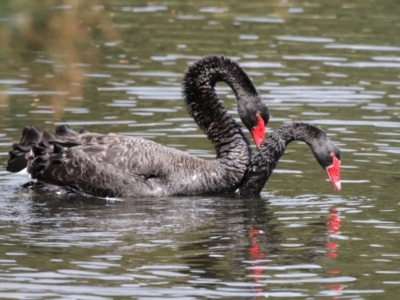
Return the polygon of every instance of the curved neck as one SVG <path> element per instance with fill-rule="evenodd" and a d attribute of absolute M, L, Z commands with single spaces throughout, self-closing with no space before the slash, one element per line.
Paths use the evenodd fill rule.
<path fill-rule="evenodd" d="M 230 86 L 235 93 L 238 103 L 248 100 L 249 97 L 258 97 L 258 94 L 251 81 L 243 70 L 239 67 L 237 63 L 227 58 L 219 56 L 207 56 L 193 64 L 188 68 L 183 81 L 183 95 L 185 102 L 190 114 L 199 126 L 213 143 L 217 153 L 217 159 L 222 163 L 227 163 L 233 166 L 235 162 L 242 160 L 242 166 L 235 166 L 241 168 L 249 163 L 249 157 L 251 153 L 249 144 L 241 128 L 227 112 L 217 95 L 214 88 L 217 82 L 224 82 Z"/>
<path fill-rule="evenodd" d="M 251 197 L 258 196 L 275 168 L 279 160 L 285 151 L 287 144 L 295 140 L 305 141 L 310 146 L 314 135 L 310 135 L 310 130 L 318 132 L 317 128 L 309 124 L 301 123 L 290 123 L 282 126 L 277 130 L 270 134 L 268 138 L 251 158 L 251 163 L 247 168 L 243 179 L 239 189 L 240 195 L 244 197 Z"/>

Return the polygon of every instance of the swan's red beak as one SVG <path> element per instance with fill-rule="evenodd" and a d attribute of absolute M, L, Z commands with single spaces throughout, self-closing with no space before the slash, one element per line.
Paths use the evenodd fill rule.
<path fill-rule="evenodd" d="M 329 166 L 326 168 L 326 172 L 331 183 L 335 191 L 339 191 L 341 189 L 340 174 L 340 160 L 336 158 L 336 157 L 332 152 L 331 156 L 333 160 L 333 164 Z"/>
<path fill-rule="evenodd" d="M 263 119 L 260 114 L 256 114 L 258 122 L 256 126 L 251 130 L 251 134 L 253 138 L 255 144 L 257 148 L 259 148 L 261 144 L 265 139 L 265 125 L 266 125 Z"/>

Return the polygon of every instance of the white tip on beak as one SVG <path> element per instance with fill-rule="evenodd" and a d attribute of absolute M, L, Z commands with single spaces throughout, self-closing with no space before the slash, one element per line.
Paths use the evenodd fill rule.
<path fill-rule="evenodd" d="M 341 189 L 341 182 L 339 181 L 335 183 L 336 189 L 338 191 L 342 190 Z"/>

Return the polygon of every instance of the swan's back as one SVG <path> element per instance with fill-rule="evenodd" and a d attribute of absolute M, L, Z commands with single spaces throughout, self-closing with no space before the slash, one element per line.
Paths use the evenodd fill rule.
<path fill-rule="evenodd" d="M 234 167 L 228 172 L 230 166 L 221 165 L 218 160 L 206 161 L 175 149 L 161 145 L 149 140 L 110 133 L 106 135 L 83 131 L 75 132 L 65 125 L 56 128 L 56 135 L 47 130 L 42 133 L 33 127 L 26 128 L 20 143 L 13 146 L 14 150 L 10 152 L 11 157 L 7 169 L 11 171 L 17 171 L 18 167 L 22 165 L 21 161 L 26 160 L 28 171 L 34 179 L 54 185 L 69 187 L 74 190 L 104 197 L 155 197 L 176 194 L 192 194 L 234 190 L 241 178 Z"/>

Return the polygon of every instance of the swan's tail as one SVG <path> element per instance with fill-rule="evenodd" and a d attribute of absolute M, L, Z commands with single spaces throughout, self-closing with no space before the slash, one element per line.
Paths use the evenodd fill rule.
<path fill-rule="evenodd" d="M 80 141 L 78 137 L 81 134 L 86 133 L 86 130 L 82 129 L 78 132 L 73 131 L 68 125 L 57 126 L 55 134 L 47 130 L 43 132 L 39 131 L 37 128 L 28 126 L 24 128 L 20 142 L 12 145 L 12 149 L 9 153 L 9 159 L 7 165 L 7 171 L 14 173 L 19 172 L 28 167 L 28 172 L 35 178 L 33 175 L 39 173 L 44 167 L 43 163 L 48 157 L 49 153 L 54 153 L 55 154 L 60 153 L 63 147 L 72 147 L 80 144 Z"/>
<path fill-rule="evenodd" d="M 26 126 L 23 131 L 21 141 L 12 145 L 12 149 L 9 153 L 9 159 L 7 165 L 7 171 L 14 173 L 19 172 L 26 168 L 30 154 L 29 154 L 32 148 L 32 146 L 39 143 L 42 137 L 42 133 L 34 127 Z"/>
<path fill-rule="evenodd" d="M 63 154 L 65 152 L 64 148 L 59 143 L 55 143 L 51 144 L 43 140 L 36 145 L 32 146 L 31 156 L 29 157 L 27 169 L 28 173 L 31 174 L 32 178 L 41 180 L 45 182 L 50 182 L 57 185 L 57 182 L 54 182 L 53 175 L 54 168 L 59 165 L 62 164 Z"/>

